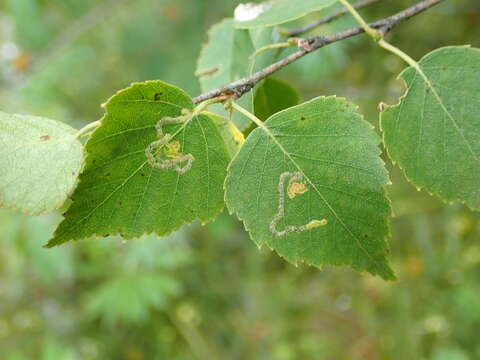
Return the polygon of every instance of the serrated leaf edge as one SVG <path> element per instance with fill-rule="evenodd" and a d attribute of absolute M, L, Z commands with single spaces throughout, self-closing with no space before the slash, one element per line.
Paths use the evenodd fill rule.
<path fill-rule="evenodd" d="M 134 237 L 122 236 L 121 232 L 117 231 L 113 231 L 109 233 L 109 236 L 113 235 L 117 235 L 121 237 L 125 240 L 137 239 L 143 236 L 154 234 L 158 237 L 165 237 L 177 231 L 186 224 L 190 224 L 196 221 L 200 221 L 201 225 L 204 226 L 215 219 L 225 207 L 225 203 L 223 203 L 218 209 L 212 208 L 213 215 L 205 219 L 203 219 L 197 216 L 191 221 L 180 224 L 169 231 L 162 233 L 155 231 L 146 231 L 139 235 Z M 105 102 L 102 106 L 105 110 L 105 113 L 100 120 L 100 126 L 98 126 L 92 134 L 98 129 L 101 128 L 103 120 L 107 117 L 109 104 L 113 98 L 131 89 L 136 85 L 145 85 L 151 83 L 161 83 L 177 89 L 190 99 L 192 97 L 182 89 L 177 87 L 174 85 L 158 80 L 150 80 L 143 82 L 135 82 L 126 88 L 119 90 Z M 71 241 L 77 241 L 85 239 L 96 239 L 105 238 L 104 234 L 94 233 L 90 236 L 86 237 L 80 237 L 72 238 L 59 242 L 52 243 L 52 240 L 56 238 L 57 229 L 53 236 L 43 247 L 46 248 L 51 248 L 65 243 Z M 85 162 L 90 155 L 86 149 L 87 149 L 86 145 L 84 148 L 86 153 Z M 200 121 L 197 118 L 199 114 L 195 116 L 195 120 Z M 77 180 L 77 186 L 81 181 L 82 180 Z M 207 115 L 204 111 L 200 114 Z M 192 105 L 193 107 L 193 100 Z"/>
<path fill-rule="evenodd" d="M 232 159 L 227 169 L 227 175 L 224 182 L 224 189 L 225 203 L 229 214 L 234 215 L 241 221 L 251 240 L 260 249 L 263 245 L 256 242 L 249 228 L 242 217 L 238 213 L 235 207 L 231 206 L 227 199 L 227 180 L 230 176 L 230 167 L 240 152 L 240 150 Z M 305 102 L 280 111 L 269 117 L 264 123 L 265 123 L 274 116 L 290 110 L 293 108 L 302 106 L 317 99 L 322 98 L 326 100 L 332 98 L 338 99 L 343 101 L 354 109 L 360 117 L 360 120 L 369 125 L 372 130 L 375 128 L 367 121 L 366 121 L 362 113 L 359 112 L 359 106 L 349 101 L 344 97 L 339 97 L 335 95 L 328 96 L 320 96 Z M 387 170 L 385 166 L 385 163 L 381 157 L 382 152 L 380 146 L 381 139 L 375 131 L 377 139 L 376 147 L 378 152 L 378 157 L 379 161 L 383 166 L 387 181 L 381 185 L 383 191 L 383 195 L 390 212 L 389 217 L 393 217 L 392 204 L 391 200 L 388 195 L 386 188 L 387 186 L 392 184 Z M 359 270 L 351 264 L 345 263 L 318 265 L 310 263 L 305 260 L 301 259 L 294 261 L 281 254 L 274 248 L 267 243 L 266 242 L 266 247 L 270 250 L 275 252 L 278 256 L 286 260 L 296 266 L 300 263 L 308 265 L 320 269 L 325 266 L 336 266 L 334 267 L 348 266 L 359 272 L 369 272 L 365 269 Z M 387 232 L 382 240 L 386 243 L 386 255 L 390 254 L 390 247 L 387 239 L 391 237 L 391 229 L 390 222 L 387 217 L 386 224 Z M 384 278 L 385 280 L 396 281 L 397 279 L 392 268 L 391 278 Z M 264 131 L 259 128 L 255 128 L 249 135 L 256 131 Z M 387 265 L 391 265 L 387 257 L 386 259 Z M 373 274 L 373 275 L 383 277 L 379 274 Z"/>
<path fill-rule="evenodd" d="M 468 204 L 467 200 L 457 198 L 453 199 L 442 196 L 437 192 L 429 189 L 413 180 L 406 172 L 405 167 L 399 160 L 395 160 L 385 142 L 385 133 L 382 127 L 384 121 L 383 116 L 386 111 L 393 109 L 401 105 L 403 101 L 409 94 L 409 89 L 403 76 L 409 69 L 416 70 L 409 66 L 400 72 L 400 73 L 395 79 L 401 82 L 405 89 L 404 93 L 399 97 L 398 102 L 392 105 L 385 105 L 384 109 L 379 114 L 379 125 L 380 127 L 382 143 L 388 157 L 394 165 L 397 165 L 407 180 L 411 184 L 419 191 L 425 191 L 426 193 L 439 199 L 444 203 L 450 205 L 456 203 L 462 204 L 475 211 L 480 210 L 480 207 L 477 208 Z M 455 46 L 447 46 L 438 48 L 424 55 L 418 62 L 420 66 L 423 60 L 437 52 L 447 49 L 458 48 L 467 48 L 479 51 L 480 53 L 480 49 L 473 47 L 469 44 L 465 45 Z"/>

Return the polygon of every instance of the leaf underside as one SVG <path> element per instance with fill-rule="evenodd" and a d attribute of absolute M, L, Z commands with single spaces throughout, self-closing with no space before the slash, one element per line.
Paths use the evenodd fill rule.
<path fill-rule="evenodd" d="M 66 124 L 46 118 L 22 115 L 13 115 L 0 112 L 0 206 L 19 211 L 28 215 L 36 215 L 51 211 L 61 207 L 76 185 L 78 176 L 83 164 L 83 148 L 81 143 L 75 138 L 76 130 Z"/>
<path fill-rule="evenodd" d="M 222 186 L 229 158 L 225 143 L 212 119 L 204 113 L 194 117 L 180 132 L 183 124 L 164 125 L 165 133 L 173 134 L 179 132 L 171 140 L 180 143 L 180 151 L 194 157 L 191 168 L 182 174 L 172 169 L 165 170 L 153 167 L 147 161 L 145 150 L 149 144 L 158 140 L 155 126 L 159 120 L 165 117 L 178 117 L 183 109 L 193 109 L 192 99 L 180 89 L 159 81 L 149 81 L 144 83 L 137 83 L 113 96 L 106 105 L 106 114 L 101 121 L 101 125 L 94 133 L 86 144 L 87 155 L 85 170 L 81 175 L 79 185 L 72 197 L 73 203 L 48 246 L 54 246 L 69 240 L 75 240 L 95 236 L 118 234 L 127 239 L 138 237 L 146 233 L 155 233 L 161 237 L 196 219 L 206 222 L 213 218 L 222 208 L 224 203 Z"/>
<path fill-rule="evenodd" d="M 258 50 L 266 46 L 270 45 L 279 41 L 277 32 L 275 28 L 269 27 L 265 27 L 261 28 L 249 29 L 249 33 L 252 45 L 255 50 Z M 262 69 L 270 65 L 274 62 L 276 58 L 279 53 L 280 49 L 272 49 L 255 54 L 255 56 L 251 55 L 250 59 L 249 70 L 249 75 Z"/>
<path fill-rule="evenodd" d="M 386 148 L 391 159 L 403 169 L 407 178 L 419 188 L 423 188 L 446 201 L 459 201 L 465 203 L 472 209 L 480 209 L 480 63 L 480 50 L 466 46 L 440 48 L 425 56 L 418 64 L 428 79 L 429 85 L 415 69 L 409 68 L 399 75 L 406 83 L 407 91 L 398 105 L 387 107 L 381 114 L 381 124 Z"/>
<path fill-rule="evenodd" d="M 320 267 L 324 265 L 349 265 L 360 271 L 365 270 L 387 279 L 395 279 L 394 275 L 385 257 L 388 252 L 386 238 L 389 234 L 388 220 L 391 211 L 384 187 L 389 182 L 388 175 L 380 158 L 379 140 L 372 128 L 357 111 L 355 106 L 342 99 L 333 97 L 320 97 L 278 113 L 265 122 L 267 130 L 260 128 L 254 130 L 230 165 L 225 183 L 227 207 L 242 219 L 253 240 L 258 246 L 267 245 L 292 263 L 303 262 Z M 292 194 L 287 180 L 281 187 L 281 179 L 298 173 L 302 176 L 297 194 Z M 297 232 L 289 232 L 281 236 L 272 231 L 272 222 L 277 218 L 276 231 L 281 232 L 289 227 L 314 226 Z M 279 217 L 280 197 L 284 197 L 283 216 Z"/>

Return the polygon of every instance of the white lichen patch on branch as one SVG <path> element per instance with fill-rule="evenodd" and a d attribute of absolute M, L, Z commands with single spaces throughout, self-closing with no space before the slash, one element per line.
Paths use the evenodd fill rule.
<path fill-rule="evenodd" d="M 306 224 L 298 226 L 294 225 L 287 225 L 284 230 L 280 231 L 277 228 L 278 223 L 285 217 L 285 183 L 288 177 L 289 179 L 287 190 L 288 197 L 292 199 L 299 195 L 306 193 L 308 188 L 303 181 L 303 174 L 300 172 L 283 172 L 280 176 L 278 187 L 279 201 L 277 214 L 273 218 L 269 227 L 271 232 L 277 237 L 282 237 L 291 232 L 298 232 L 298 233 L 311 230 L 318 227 L 327 225 L 328 223 L 327 219 L 317 220 L 313 220 Z"/>
<path fill-rule="evenodd" d="M 271 8 L 272 4 L 270 2 L 258 4 L 250 2 L 250 3 L 239 4 L 234 11 L 234 19 L 239 22 L 249 21 L 257 18 L 261 14 L 267 10 Z"/>
<path fill-rule="evenodd" d="M 176 124 L 182 124 L 188 121 L 192 118 L 192 114 L 185 110 L 180 117 L 173 118 L 171 117 L 165 117 L 159 120 L 155 127 L 157 132 L 158 139 L 147 146 L 145 153 L 148 163 L 155 168 L 165 170 L 174 170 L 180 174 L 184 174 L 191 169 L 193 162 L 195 159 L 192 154 L 183 154 L 181 151 L 181 146 L 179 141 L 171 141 L 174 135 L 163 133 L 163 125 Z"/>

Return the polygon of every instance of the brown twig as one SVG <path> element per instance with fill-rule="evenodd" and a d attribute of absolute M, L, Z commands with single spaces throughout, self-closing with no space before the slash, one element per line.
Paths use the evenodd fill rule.
<path fill-rule="evenodd" d="M 298 36 L 307 32 L 321 25 L 329 23 L 350 13 L 347 10 L 343 8 L 338 10 L 327 16 L 321 18 L 313 22 L 301 27 L 295 29 L 285 30 L 280 31 L 281 34 L 288 37 L 293 37 Z M 368 6 L 377 2 L 381 1 L 383 0 L 361 0 L 352 5 L 355 9 L 359 9 Z"/>
<path fill-rule="evenodd" d="M 301 42 L 299 50 L 278 61 L 251 75 L 200 95 L 193 99 L 195 103 L 199 103 L 203 101 L 221 96 L 229 95 L 238 98 L 252 89 L 258 82 L 306 55 L 327 45 L 364 33 L 364 29 L 360 27 L 356 27 L 326 36 L 316 36 L 308 38 Z M 380 30 L 384 36 L 386 34 L 401 22 L 414 16 L 446 0 L 424 0 L 398 13 L 384 19 L 369 24 L 370 27 Z"/>

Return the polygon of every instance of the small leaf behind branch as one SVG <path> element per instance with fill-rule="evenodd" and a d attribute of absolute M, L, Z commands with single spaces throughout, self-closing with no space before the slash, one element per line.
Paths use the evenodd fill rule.
<path fill-rule="evenodd" d="M 256 116 L 263 121 L 269 118 L 269 117 L 282 110 L 297 105 L 299 102 L 299 96 L 296 90 L 289 84 L 283 81 L 270 77 L 261 82 L 255 92 L 254 97 L 254 111 Z"/>

